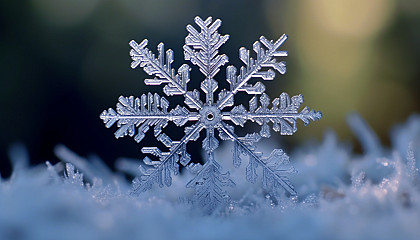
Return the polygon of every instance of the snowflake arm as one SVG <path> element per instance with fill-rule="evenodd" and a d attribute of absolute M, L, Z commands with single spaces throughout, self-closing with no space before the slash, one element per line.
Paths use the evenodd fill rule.
<path fill-rule="evenodd" d="M 248 120 L 255 122 L 262 126 L 260 134 L 263 137 L 270 137 L 270 129 L 267 124 L 272 121 L 273 125 L 273 129 L 277 132 L 279 132 L 283 135 L 291 135 L 297 131 L 296 123 L 298 119 L 302 120 L 306 126 L 312 121 L 318 120 L 322 117 L 322 113 L 317 111 L 312 110 L 306 107 L 299 113 L 299 109 L 303 101 L 303 95 L 298 95 L 291 97 L 286 93 L 282 93 L 279 98 L 275 98 L 272 102 L 272 109 L 267 108 L 270 103 L 270 98 L 265 93 L 261 95 L 260 99 L 261 106 L 257 107 L 258 105 L 256 96 L 251 99 L 249 104 L 250 106 L 248 112 L 243 105 L 235 106 L 230 113 L 223 113 L 223 120 L 231 120 L 234 124 L 242 126 Z"/>
<path fill-rule="evenodd" d="M 233 132 L 233 128 L 225 123 L 223 123 L 219 130 L 223 136 L 223 138 L 228 138 L 235 142 L 234 155 L 234 165 L 239 166 L 241 163 L 240 154 L 249 155 L 249 163 L 246 169 L 246 180 L 252 183 L 255 183 L 258 176 L 256 172 L 257 167 L 261 166 L 263 170 L 262 182 L 264 188 L 273 193 L 276 192 L 279 187 L 283 188 L 292 195 L 296 195 L 297 194 L 294 188 L 286 174 L 295 173 L 296 171 L 292 166 L 287 169 L 283 169 L 283 166 L 289 163 L 289 157 L 280 149 L 276 149 L 266 158 L 262 157 L 262 153 L 255 151 L 254 143 L 259 140 L 258 135 L 249 135 L 244 138 L 240 138 Z"/>
<path fill-rule="evenodd" d="M 201 28 L 201 32 L 198 32 L 192 25 L 187 25 L 187 30 L 189 34 L 185 39 L 184 52 L 185 60 L 190 60 L 195 65 L 197 65 L 206 78 L 201 84 L 201 88 L 206 95 L 206 103 L 213 104 L 213 96 L 218 87 L 218 83 L 213 78 L 220 70 L 220 68 L 228 62 L 228 57 L 224 54 L 218 56 L 218 49 L 229 39 L 229 35 L 220 35 L 217 31 L 221 24 L 221 20 L 217 19 L 212 24 L 212 18 L 208 17 L 204 22 L 200 17 L 196 17 L 195 20 L 196 24 Z"/>
<path fill-rule="evenodd" d="M 204 165 L 198 164 L 190 164 L 188 167 L 190 171 L 196 175 L 191 181 L 187 183 L 186 188 L 195 188 L 195 194 L 193 198 L 193 202 L 206 212 L 209 213 L 213 212 L 216 208 L 219 208 L 227 204 L 230 198 L 227 194 L 223 189 L 225 187 L 234 187 L 235 183 L 229 178 L 229 172 L 222 174 L 221 172 L 222 168 L 214 159 L 214 152 L 209 152 L 206 163 Z"/>
<path fill-rule="evenodd" d="M 161 187 L 165 186 L 170 186 L 172 182 L 171 171 L 176 175 L 179 173 L 179 169 L 178 162 L 185 166 L 189 163 L 191 159 L 190 155 L 186 151 L 186 144 L 190 141 L 195 141 L 199 138 L 199 133 L 204 127 L 202 123 L 197 123 L 189 127 L 185 127 L 185 136 L 179 141 L 172 141 L 166 134 L 162 134 L 157 139 L 162 142 L 165 146 L 170 147 L 169 152 L 162 152 L 158 147 L 146 147 L 142 148 L 142 153 L 151 154 L 159 158 L 159 161 L 152 161 L 149 157 L 145 157 L 143 161 L 145 165 L 151 166 L 146 168 L 141 165 L 139 167 L 140 175 L 133 180 L 132 193 L 133 194 L 137 195 L 150 189 L 155 181 Z"/>
<path fill-rule="evenodd" d="M 203 103 L 191 92 L 187 92 L 187 83 L 191 80 L 189 74 L 191 69 L 187 64 L 183 64 L 178 70 L 178 74 L 175 74 L 175 70 L 170 67 L 174 59 L 172 50 L 170 49 L 166 51 L 166 62 L 165 64 L 164 49 L 164 44 L 160 43 L 157 48 L 159 53 L 158 58 L 147 48 L 148 40 L 145 39 L 139 44 L 133 40 L 129 43 L 132 48 L 130 54 L 133 61 L 130 66 L 134 69 L 139 66 L 143 68 L 146 73 L 150 75 L 155 75 L 155 78 L 151 79 L 145 79 L 145 85 L 155 85 L 168 84 L 162 89 L 167 96 L 178 95 L 183 95 L 185 98 L 185 103 L 192 108 L 201 109 Z"/>
<path fill-rule="evenodd" d="M 286 51 L 278 51 L 282 44 L 287 40 L 288 36 L 284 33 L 276 42 L 270 41 L 263 36 L 261 36 L 259 41 L 256 41 L 253 45 L 253 49 L 257 55 L 257 59 L 249 58 L 249 50 L 243 47 L 239 51 L 239 56 L 241 60 L 247 67 L 241 66 L 239 76 L 236 75 L 237 69 L 233 66 L 229 66 L 227 69 L 227 80 L 230 84 L 230 90 L 220 95 L 217 104 L 219 109 L 229 106 L 232 106 L 234 95 L 239 91 L 244 91 L 250 94 L 262 94 L 265 90 L 265 86 L 260 82 L 258 82 L 254 85 L 247 84 L 249 80 L 254 77 L 262 78 L 264 80 L 273 80 L 275 76 L 275 72 L 271 68 L 274 69 L 282 74 L 286 73 L 286 65 L 284 61 L 276 62 L 275 57 L 286 57 L 289 53 Z M 271 69 L 265 71 L 260 71 L 262 67 L 267 67 Z M 266 49 L 265 49 L 260 45 L 264 45 Z"/>
<path fill-rule="evenodd" d="M 115 133 L 115 137 L 118 138 L 128 135 L 134 138 L 135 142 L 140 142 L 145 137 L 145 133 L 149 130 L 151 126 L 154 126 L 154 135 L 157 137 L 167 125 L 169 121 L 173 121 L 178 126 L 183 126 L 188 121 L 194 121 L 198 120 L 197 114 L 191 113 L 184 107 L 177 106 L 177 107 L 169 112 L 168 111 L 169 102 L 163 97 L 161 97 L 157 94 L 148 93 L 141 96 L 141 98 L 127 97 L 121 96 L 117 104 L 116 111 L 111 108 L 102 112 L 100 116 L 108 129 L 116 122 L 118 129 Z M 138 127 L 138 133 L 134 136 L 136 127 Z"/>

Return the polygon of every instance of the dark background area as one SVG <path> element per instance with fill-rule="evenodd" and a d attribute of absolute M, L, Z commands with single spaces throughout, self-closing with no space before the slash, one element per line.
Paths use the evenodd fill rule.
<path fill-rule="evenodd" d="M 333 0 L 305 1 L 250 1 L 148 0 L 144 1 L 124 0 L 33 0 L 28 1 L 0 1 L 0 173 L 4 176 L 11 174 L 7 151 L 12 143 L 20 142 L 26 145 L 33 164 L 47 161 L 57 162 L 53 152 L 54 146 L 61 143 L 83 156 L 93 153 L 97 154 L 111 166 L 117 157 L 142 158 L 141 147 L 130 138 L 115 139 L 113 133 L 117 128 L 106 129 L 98 116 L 102 111 L 115 106 L 119 96 L 139 96 L 150 91 L 161 93 L 161 87 L 145 86 L 143 80 L 148 77 L 142 70 L 131 70 L 128 42 L 133 39 L 139 42 L 145 38 L 149 39 L 149 48 L 155 52 L 156 46 L 161 41 L 175 52 L 175 61 L 173 65 L 176 69 L 184 63 L 182 46 L 187 33 L 185 26 L 193 23 L 194 16 L 219 18 L 223 20 L 219 33 L 230 35 L 230 39 L 221 49 L 221 53 L 227 54 L 232 65 L 241 66 L 238 56 L 238 49 L 243 46 L 252 49 L 252 43 L 262 35 L 275 40 L 285 32 L 290 36 L 283 48 L 289 52 L 287 74 L 265 84 L 272 99 L 284 91 L 292 95 L 302 93 L 305 97 L 305 105 L 323 112 L 323 119 L 304 128 L 299 124 L 300 130 L 292 137 L 272 136 L 276 140 L 287 139 L 294 146 L 304 140 L 313 138 L 320 139 L 327 128 L 335 129 L 341 139 L 352 139 L 345 122 L 346 114 L 356 110 L 369 122 L 385 144 L 389 143 L 388 134 L 390 127 L 405 120 L 410 114 L 420 111 L 420 67 L 420 5 L 418 1 L 410 0 L 337 1 Z M 199 88 L 202 77 L 196 68 L 190 64 L 193 68 L 189 89 Z M 215 79 L 219 81 L 219 89 L 226 87 L 224 67 Z M 195 155 L 199 154 L 200 143 L 195 143 L 189 152 Z M 172 107 L 182 102 L 181 98 L 169 98 Z M 182 132 L 167 133 L 175 139 L 182 136 Z M 239 102 L 246 105 L 248 100 L 244 98 Z"/>

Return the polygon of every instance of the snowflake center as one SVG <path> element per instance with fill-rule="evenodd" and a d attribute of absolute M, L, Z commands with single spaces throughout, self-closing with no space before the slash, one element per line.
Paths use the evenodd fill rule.
<path fill-rule="evenodd" d="M 205 127 L 208 128 L 212 128 L 218 124 L 221 120 L 222 119 L 220 110 L 214 105 L 205 105 L 200 111 L 200 119 L 203 124 L 204 122 Z"/>

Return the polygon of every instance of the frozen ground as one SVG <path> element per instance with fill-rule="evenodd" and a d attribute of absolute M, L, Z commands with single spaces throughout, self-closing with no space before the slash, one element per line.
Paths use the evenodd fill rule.
<path fill-rule="evenodd" d="M 416 160 L 420 159 L 420 115 L 413 115 L 405 123 L 395 127 L 390 134 L 392 145 L 391 150 L 381 146 L 376 136 L 358 115 L 352 115 L 347 122 L 363 146 L 364 155 L 353 154 L 352 148 L 338 142 L 333 132 L 327 132 L 321 144 L 304 146 L 290 154 L 292 163 L 300 172 L 291 178 L 300 196 L 295 199 L 273 199 L 261 190 L 260 186 L 242 181 L 243 169 L 230 168 L 232 178 L 236 183 L 236 189 L 227 189 L 232 199 L 232 205 L 211 215 L 204 215 L 192 207 L 187 200 L 192 193 L 184 186 L 190 177 L 186 174 L 175 177 L 171 188 L 155 188 L 139 197 L 129 196 L 130 183 L 123 174 L 134 175 L 139 163 L 135 160 L 122 158 L 116 161 L 117 174 L 113 172 L 97 157 L 81 157 L 63 146 L 57 146 L 55 153 L 64 162 L 54 165 L 28 166 L 29 161 L 24 146 L 14 145 L 10 150 L 10 159 L 13 163 L 14 171 L 10 179 L 0 179 L 0 239 L 8 240 L 33 239 L 184 239 L 387 239 L 420 239 L 420 201 L 419 164 Z M 215 157 L 219 159 L 231 159 L 231 147 L 223 144 Z M 261 149 L 271 149 L 273 147 L 262 145 Z"/>

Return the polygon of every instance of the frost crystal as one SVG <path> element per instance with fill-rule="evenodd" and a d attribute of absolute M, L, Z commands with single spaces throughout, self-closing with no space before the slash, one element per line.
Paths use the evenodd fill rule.
<path fill-rule="evenodd" d="M 287 167 L 290 158 L 280 149 L 275 149 L 267 156 L 256 150 L 255 144 L 263 137 L 270 138 L 270 128 L 282 135 L 291 135 L 297 131 L 296 120 L 301 119 L 305 125 L 321 118 L 322 114 L 306 107 L 299 113 L 299 108 L 303 101 L 303 95 L 290 97 L 286 92 L 271 101 L 265 91 L 265 87 L 260 80 L 251 85 L 250 80 L 257 77 L 267 81 L 274 79 L 276 71 L 283 75 L 286 71 L 285 61 L 276 61 L 280 57 L 286 57 L 288 53 L 279 49 L 288 37 L 284 34 L 276 41 L 271 41 L 262 36 L 253 45 L 253 49 L 256 54 L 256 59 L 250 58 L 250 51 L 243 47 L 239 49 L 239 58 L 245 64 L 238 70 L 233 66 L 226 67 L 226 79 L 230 86 L 229 90 L 223 89 L 215 96 L 218 86 L 215 76 L 228 61 L 226 54 L 219 55 L 219 48 L 229 39 L 229 35 L 221 35 L 217 32 L 222 22 L 219 18 L 213 22 L 211 16 L 204 21 L 199 17 L 195 17 L 195 23 L 201 28 L 200 32 L 191 25 L 187 26 L 188 35 L 185 39 L 184 58 L 197 66 L 205 78 L 201 83 L 201 89 L 205 94 L 205 103 L 201 100 L 199 90 L 187 90 L 187 84 L 190 80 L 190 65 L 184 64 L 176 70 L 171 65 L 174 59 L 173 50 L 165 51 L 163 42 L 157 46 L 158 52 L 156 57 L 147 47 L 147 38 L 140 43 L 130 41 L 132 64 L 133 69 L 139 67 L 154 78 L 145 80 L 145 85 L 164 85 L 163 91 L 168 96 L 183 95 L 186 107 L 178 106 L 169 110 L 169 102 L 163 97 L 153 93 L 143 94 L 140 98 L 120 96 L 116 109 L 105 110 L 100 116 L 108 129 L 116 122 L 118 129 L 115 133 L 116 139 L 128 135 L 139 142 L 144 138 L 147 131 L 153 126 L 155 138 L 166 146 L 167 150 L 163 151 L 157 147 L 142 147 L 142 153 L 154 155 L 157 159 L 144 158 L 144 164 L 139 167 L 140 175 L 133 180 L 132 193 L 139 194 L 151 188 L 155 182 L 161 187 L 172 185 L 172 174 L 178 175 L 180 163 L 197 176 L 186 185 L 196 191 L 192 202 L 210 212 L 228 203 L 229 197 L 222 188 L 235 185 L 229 177 L 229 172 L 222 173 L 222 167 L 214 158 L 214 152 L 219 144 L 219 140 L 229 140 L 234 142 L 233 157 L 233 165 L 238 168 L 242 162 L 242 154 L 249 157 L 246 173 L 246 180 L 252 183 L 258 181 L 257 168 L 262 167 L 262 183 L 264 188 L 273 194 L 283 189 L 292 195 L 296 195 L 295 189 L 289 181 L 288 174 L 295 172 L 294 167 Z M 201 131 L 206 131 L 206 138 L 201 142 L 206 155 L 204 164 L 192 163 L 186 147 L 188 142 L 197 140 Z M 173 140 L 162 131 L 171 120 L 178 127 L 184 127 L 185 135 L 180 141 Z M 243 126 L 248 121 L 255 122 L 261 126 L 260 132 L 237 136 L 232 125 Z M 253 96 L 249 103 L 249 109 L 241 105 L 234 106 L 234 96 L 241 91 Z M 194 122 L 189 126 L 183 126 L 189 121 Z M 268 126 L 271 121 L 272 127 Z M 217 139 L 215 129 L 218 133 Z"/>

